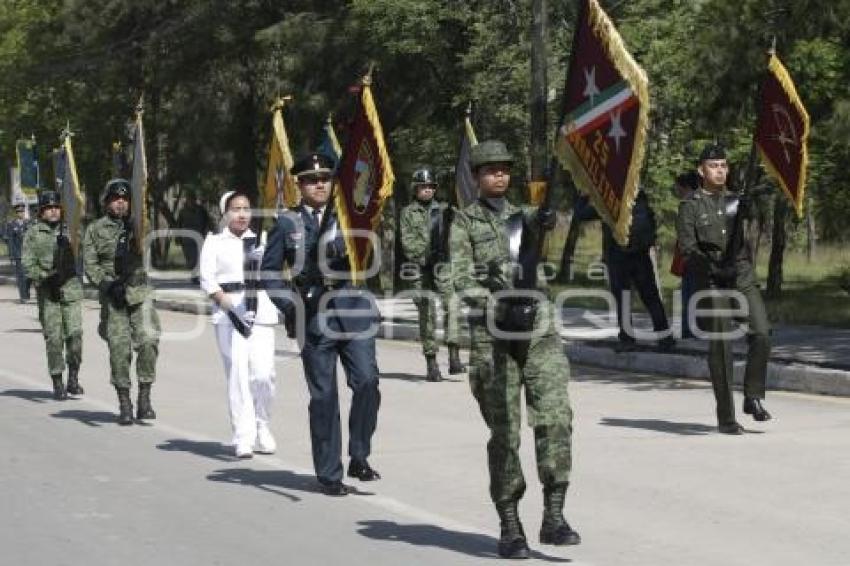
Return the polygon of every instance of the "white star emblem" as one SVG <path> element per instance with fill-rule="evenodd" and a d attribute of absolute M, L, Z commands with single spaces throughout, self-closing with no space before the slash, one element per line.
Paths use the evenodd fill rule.
<path fill-rule="evenodd" d="M 600 90 L 596 84 L 595 74 L 596 70 L 594 66 L 589 69 L 584 69 L 584 73 L 586 84 L 583 94 L 586 97 L 590 98 L 591 107 L 594 103 L 594 97 L 600 94 Z"/>
<path fill-rule="evenodd" d="M 627 132 L 623 128 L 621 124 L 621 114 L 622 110 L 618 108 L 615 112 L 609 113 L 611 120 L 611 128 L 608 133 L 607 137 L 613 138 L 615 142 L 615 147 L 616 153 L 619 153 L 620 139 L 627 136 Z"/>

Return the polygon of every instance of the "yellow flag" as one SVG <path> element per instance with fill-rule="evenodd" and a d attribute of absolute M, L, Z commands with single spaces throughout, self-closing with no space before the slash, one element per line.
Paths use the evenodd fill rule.
<path fill-rule="evenodd" d="M 277 211 L 283 207 L 292 208 L 299 203 L 300 197 L 295 180 L 290 172 L 294 162 L 290 149 L 283 119 L 282 111 L 284 104 L 290 97 L 285 97 L 277 100 L 272 108 L 272 134 L 270 143 L 267 170 L 263 187 L 261 192 L 260 205 L 261 209 Z"/>

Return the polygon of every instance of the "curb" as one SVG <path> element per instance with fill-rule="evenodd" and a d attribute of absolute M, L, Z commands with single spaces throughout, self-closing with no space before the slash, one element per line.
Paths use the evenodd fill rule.
<path fill-rule="evenodd" d="M 571 363 L 632 372 L 660 374 L 706 381 L 710 379 L 705 353 L 696 351 L 663 353 L 648 351 L 615 352 L 612 347 L 614 343 L 598 342 L 593 344 L 564 340 L 564 349 Z M 815 365 L 771 361 L 768 365 L 767 385 L 769 389 L 782 390 L 846 397 L 850 397 L 850 371 L 820 367 Z M 380 322 L 377 334 L 378 338 L 394 340 L 419 341 L 418 325 L 408 322 L 402 323 L 385 319 Z M 184 299 L 158 298 L 153 301 L 157 309 L 200 315 L 209 315 L 212 311 L 211 305 L 205 300 L 191 301 Z M 744 359 L 735 359 L 734 363 L 735 383 L 742 384 L 745 364 Z M 89 287 L 84 289 L 84 298 L 92 300 L 98 300 L 98 290 Z M 0 275 L 0 284 L 14 284 L 13 279 Z M 469 340 L 466 335 L 461 337 L 461 345 L 468 348 Z"/>

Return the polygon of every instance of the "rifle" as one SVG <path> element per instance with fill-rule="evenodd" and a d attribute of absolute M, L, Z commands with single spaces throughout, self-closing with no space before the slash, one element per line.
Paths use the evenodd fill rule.
<path fill-rule="evenodd" d="M 70 242 L 64 231 L 64 226 L 60 225 L 60 230 L 56 237 L 56 245 L 54 249 L 53 264 L 54 273 L 44 281 L 44 285 L 49 295 L 50 300 L 56 302 L 60 301 L 62 296 L 61 290 L 66 282 L 77 275 L 76 270 L 75 259 L 70 246 Z"/>

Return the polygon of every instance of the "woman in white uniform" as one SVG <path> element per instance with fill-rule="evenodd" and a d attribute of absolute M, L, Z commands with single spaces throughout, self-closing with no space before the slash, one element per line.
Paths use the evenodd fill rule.
<path fill-rule="evenodd" d="M 224 227 L 220 233 L 207 235 L 200 256 L 200 286 L 214 302 L 213 322 L 227 380 L 229 408 L 236 456 L 240 458 L 251 458 L 253 453 L 272 454 L 277 446 L 269 427 L 270 413 L 275 390 L 274 353 L 275 349 L 274 328 L 278 321 L 277 312 L 264 290 L 259 290 L 254 283 L 259 280 L 259 270 L 263 249 L 256 235 L 249 227 L 251 216 L 251 202 L 245 194 L 230 190 L 222 196 L 220 203 Z"/>

